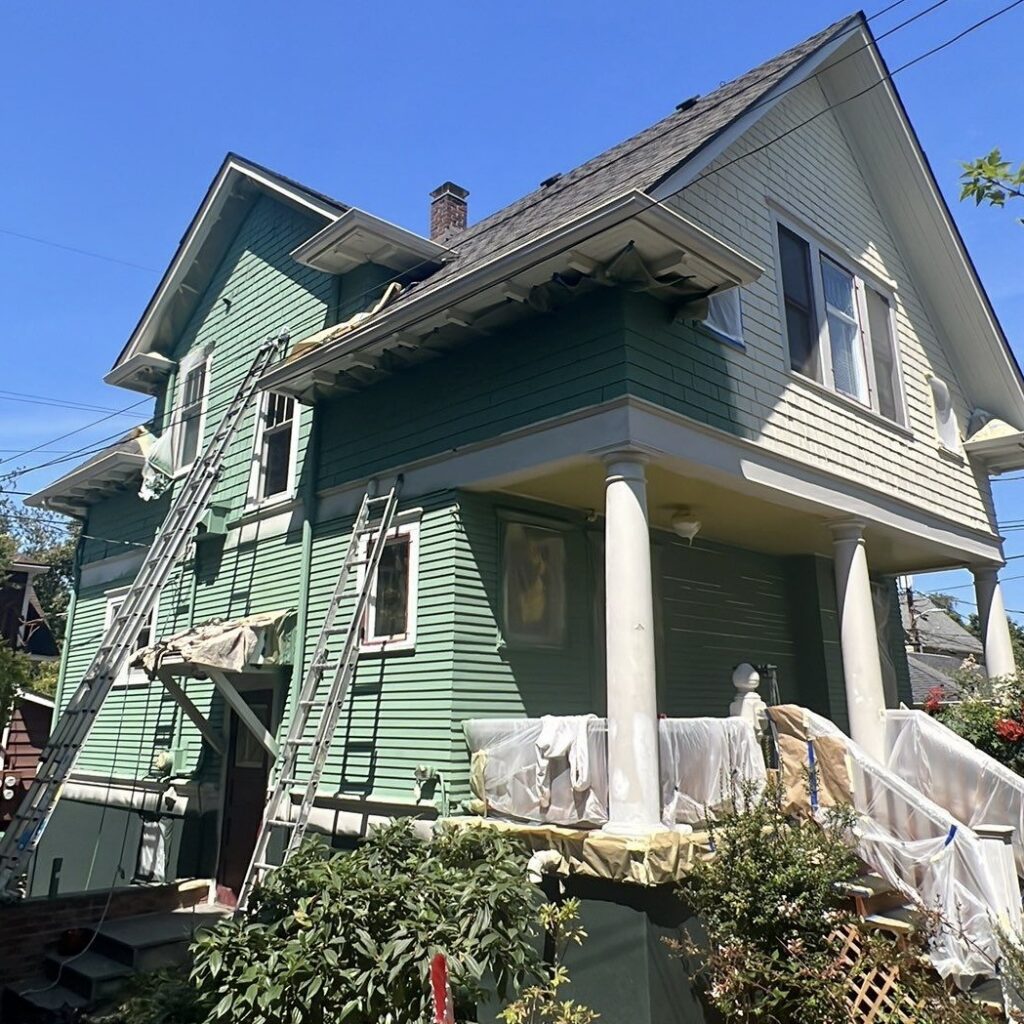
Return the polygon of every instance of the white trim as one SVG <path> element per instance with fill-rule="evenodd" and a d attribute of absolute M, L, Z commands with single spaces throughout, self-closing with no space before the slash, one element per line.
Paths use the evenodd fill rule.
<path fill-rule="evenodd" d="M 901 348 L 896 317 L 897 297 L 896 290 L 847 254 L 844 248 L 825 240 L 820 230 L 806 230 L 802 219 L 790 216 L 777 202 L 768 201 L 776 268 L 776 286 L 783 347 L 784 368 L 791 377 L 821 387 L 840 399 L 856 404 L 880 418 L 901 428 L 906 428 L 907 416 L 905 387 L 902 371 Z M 787 323 L 779 237 L 780 225 L 808 245 L 809 251 L 814 321 L 817 325 L 817 356 L 822 379 L 817 379 L 792 368 Z M 858 343 L 866 395 L 865 400 L 841 390 L 835 384 L 830 331 L 827 320 L 829 308 L 824 289 L 822 266 L 822 257 L 852 278 L 858 331 Z M 889 338 L 894 364 L 894 383 L 897 419 L 891 420 L 880 411 L 874 361 L 874 353 L 867 308 L 866 288 L 871 288 L 887 302 L 889 309 Z"/>
<path fill-rule="evenodd" d="M 143 669 L 131 667 L 129 660 L 118 679 L 111 687 L 112 690 L 122 690 L 149 687 L 152 681 Z M 125 596 L 131 589 L 131 584 L 105 591 L 104 631 L 110 628 L 115 606 L 120 606 Z M 150 614 L 150 646 L 159 640 L 157 635 L 159 618 L 159 594 Z"/>
<path fill-rule="evenodd" d="M 503 434 L 495 439 L 464 446 L 456 452 L 434 456 L 401 465 L 406 494 L 424 494 L 453 489 L 512 489 L 518 481 L 531 478 L 541 465 L 548 471 L 579 462 L 580 457 L 635 446 L 680 462 L 682 471 L 699 476 L 714 476 L 724 485 L 776 503 L 830 517 L 855 516 L 944 548 L 950 566 L 972 561 L 1003 563 L 1001 538 L 993 532 L 966 526 L 948 516 L 915 505 L 871 484 L 852 480 L 768 450 L 756 442 L 721 431 L 641 399 L 626 396 Z M 369 482 L 364 479 L 320 491 L 319 520 L 354 513 Z M 393 475 L 383 471 L 374 478 L 383 486 Z"/>
<path fill-rule="evenodd" d="M 162 313 L 167 300 L 179 290 L 212 226 L 220 217 L 224 206 L 232 194 L 237 180 L 248 178 L 265 190 L 299 206 L 306 208 L 330 221 L 337 219 L 347 209 L 322 202 L 298 189 L 294 189 L 269 177 L 260 169 L 237 157 L 229 156 L 210 186 L 172 261 L 124 349 L 108 376 L 113 375 L 127 361 L 143 350 L 148 351 L 155 323 Z"/>
<path fill-rule="evenodd" d="M 418 517 L 414 519 L 399 520 L 388 533 L 388 541 L 407 537 L 409 546 L 409 566 L 406 611 L 406 632 L 400 635 L 385 637 L 374 636 L 378 577 L 372 581 L 359 648 L 362 654 L 383 654 L 411 651 L 415 649 L 417 634 L 420 544 L 420 522 Z M 371 536 L 365 536 L 360 541 L 359 558 L 365 561 Z M 360 566 L 357 578 L 357 588 L 362 589 L 366 566 Z"/>
<path fill-rule="evenodd" d="M 260 392 L 254 410 L 253 443 L 245 509 L 246 513 L 294 500 L 297 477 L 299 438 L 302 426 L 302 413 L 305 408 L 292 396 L 270 391 Z M 272 495 L 261 496 L 266 470 L 263 447 L 267 406 L 272 396 L 279 396 L 292 401 L 291 431 L 287 485 L 283 490 Z"/>
<path fill-rule="evenodd" d="M 211 387 L 211 370 L 213 355 L 209 345 L 189 351 L 180 361 L 175 386 L 174 402 L 171 410 L 172 448 L 172 461 L 174 478 L 184 476 L 202 453 Z M 201 366 L 204 368 L 203 387 L 198 425 L 198 436 L 195 457 L 188 463 L 181 462 L 181 445 L 184 438 L 182 412 L 186 385 L 189 375 Z"/>

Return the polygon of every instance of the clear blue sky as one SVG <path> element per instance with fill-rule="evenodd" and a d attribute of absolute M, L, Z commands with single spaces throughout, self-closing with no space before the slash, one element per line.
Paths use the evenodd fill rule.
<path fill-rule="evenodd" d="M 470 218 L 481 217 L 666 114 L 680 100 L 712 88 L 852 11 L 844 2 L 569 2 L 365 4 L 330 2 L 162 3 L 7 0 L 0 15 L 0 196 L 0 306 L 4 317 L 0 388 L 115 409 L 139 398 L 100 382 L 130 332 L 226 150 L 237 152 L 393 221 L 425 231 L 428 191 L 449 177 L 471 189 Z M 1024 158 L 1019 69 L 1023 6 L 897 78 L 902 95 L 1008 334 L 1024 356 L 1024 230 L 1013 213 L 963 207 L 956 203 L 958 163 L 999 144 L 1010 157 Z M 997 9 L 1008 0 L 951 0 L 880 44 L 893 68 Z M 0 448 L 22 450 L 91 421 L 98 413 L 19 403 L 0 397 Z M 88 444 L 136 421 L 125 415 L 45 447 L 64 451 Z M 1020 518 L 1024 482 L 995 483 L 1001 520 Z M 1004 570 L 1008 607 L 1024 610 L 1023 558 Z M 907 0 L 871 24 L 879 34 L 932 2 Z M 926 581 L 972 601 L 966 573 Z M 139 265 L 120 265 L 16 237 L 12 231 Z M 40 486 L 67 466 L 41 469 L 21 478 L 26 491 Z M 1024 534 L 1009 533 L 1007 554 L 1024 554 Z M 0 467 L 37 464 L 55 455 L 35 454 Z"/>

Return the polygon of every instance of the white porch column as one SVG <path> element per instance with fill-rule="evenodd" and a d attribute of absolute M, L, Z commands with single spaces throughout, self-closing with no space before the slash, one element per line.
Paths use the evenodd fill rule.
<path fill-rule="evenodd" d="M 645 457 L 634 453 L 614 453 L 606 458 L 606 523 L 605 528 L 606 640 L 609 797 L 609 820 L 605 830 L 622 834 L 644 834 L 661 827 L 661 817 L 651 556 L 646 498 Z"/>
<path fill-rule="evenodd" d="M 869 574 L 863 535 L 864 525 L 861 521 L 848 520 L 829 524 L 833 535 L 835 573 L 840 623 L 840 637 L 851 738 L 878 761 L 885 762 L 883 719 L 885 700 Z"/>
<path fill-rule="evenodd" d="M 1010 634 L 997 569 L 993 567 L 974 567 L 973 572 L 980 624 L 983 640 L 985 666 L 988 678 L 997 678 L 1012 675 L 1016 673 Z"/>

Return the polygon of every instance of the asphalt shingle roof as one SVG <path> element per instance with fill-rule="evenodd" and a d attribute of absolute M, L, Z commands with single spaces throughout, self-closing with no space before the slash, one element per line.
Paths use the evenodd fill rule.
<path fill-rule="evenodd" d="M 541 187 L 442 243 L 451 245 L 458 255 L 426 281 L 399 299 L 397 305 L 441 286 L 475 266 L 542 235 L 562 223 L 573 220 L 614 197 L 632 189 L 652 189 L 694 156 L 746 111 L 755 106 L 792 71 L 828 41 L 863 24 L 860 14 L 846 17 L 790 49 L 700 98 L 685 110 L 675 112 L 565 174 L 546 187 Z"/>

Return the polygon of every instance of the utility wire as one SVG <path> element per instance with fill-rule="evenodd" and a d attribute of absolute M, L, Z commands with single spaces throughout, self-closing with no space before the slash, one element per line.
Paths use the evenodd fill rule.
<path fill-rule="evenodd" d="M 0 234 L 21 239 L 42 245 L 128 267 L 152 273 L 160 273 L 153 268 L 130 261 L 99 253 L 91 250 L 69 245 L 40 237 L 0 227 Z"/>

